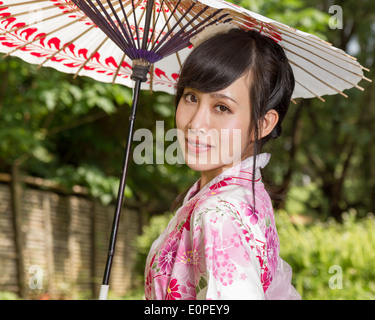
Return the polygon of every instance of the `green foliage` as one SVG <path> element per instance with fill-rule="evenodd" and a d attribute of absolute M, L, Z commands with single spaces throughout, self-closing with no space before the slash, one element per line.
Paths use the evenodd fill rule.
<path fill-rule="evenodd" d="M 117 195 L 119 182 L 119 179 L 115 177 L 108 177 L 104 175 L 103 171 L 94 166 L 83 165 L 76 168 L 69 166 L 64 166 L 57 169 L 56 176 L 53 180 L 57 182 L 61 185 L 71 189 L 73 186 L 78 185 L 86 187 L 89 191 L 91 196 L 101 200 L 102 203 L 106 205 L 110 203 Z M 127 185 L 125 188 L 125 195 L 128 199 L 132 197 L 132 191 Z"/>
<path fill-rule="evenodd" d="M 152 244 L 160 235 L 165 229 L 172 218 L 173 214 L 169 212 L 164 214 L 151 217 L 148 225 L 144 226 L 142 234 L 135 239 L 133 244 L 136 249 L 137 254 L 136 256 L 135 271 L 139 278 L 142 279 L 144 278 L 144 273 L 146 261 L 150 248 Z"/>
<path fill-rule="evenodd" d="M 281 209 L 275 215 L 281 248 L 280 255 L 293 268 L 293 283 L 303 299 L 308 300 L 352 299 L 375 300 L 375 271 L 373 267 L 373 261 L 375 261 L 375 251 L 373 250 L 375 222 L 374 215 L 369 213 L 368 217 L 358 220 L 354 210 L 344 214 L 344 222 L 340 224 L 332 220 L 325 223 L 317 222 L 311 224 L 293 223 L 291 216 Z M 136 271 L 140 278 L 144 277 L 144 272 L 147 255 L 153 242 L 164 230 L 172 217 L 170 213 L 164 215 L 152 217 L 148 226 L 143 229 L 143 234 L 136 238 L 134 244 L 137 251 L 137 267 Z M 340 278 L 342 274 L 342 288 L 340 289 Z"/>
<path fill-rule="evenodd" d="M 358 84 L 365 88 L 364 92 L 354 89 L 344 91 L 350 97 L 346 99 L 340 95 L 324 96 L 325 102 L 315 99 L 297 101 L 297 105 L 292 104 L 283 123 L 283 135 L 275 141 L 271 141 L 267 147 L 272 153 L 271 164 L 265 168 L 271 181 L 281 186 L 285 181 L 287 172 L 292 174 L 290 186 L 292 194 L 288 194 L 288 198 L 296 198 L 299 191 L 304 193 L 306 186 L 301 181 L 301 177 L 312 182 L 312 188 L 318 188 L 312 193 L 317 200 L 313 207 L 309 197 L 304 197 L 305 202 L 298 200 L 304 209 L 317 215 L 324 219 L 331 215 L 340 220 L 339 214 L 354 207 L 360 216 L 365 216 L 367 212 L 374 208 L 375 190 L 374 166 L 375 150 L 373 125 L 375 117 L 374 109 L 373 84 L 363 81 Z M 331 1 L 293 0 L 280 1 L 276 0 L 233 0 L 233 2 L 261 14 L 306 32 L 311 33 L 356 56 L 357 61 L 372 71 L 363 73 L 374 81 L 374 67 L 375 31 L 373 24 L 375 17 L 375 1 L 348 1 L 337 3 Z M 331 29 L 328 24 L 331 17 L 329 10 L 334 3 L 342 8 L 344 29 Z M 296 111 L 302 107 L 300 115 L 296 117 Z"/>
<path fill-rule="evenodd" d="M 101 137 L 102 133 L 90 129 L 90 124 L 116 113 L 119 106 L 130 105 L 132 98 L 131 89 L 121 86 L 113 86 L 99 83 L 87 78 L 72 80 L 71 76 L 47 68 L 36 71 L 35 66 L 27 64 L 18 59 L 9 57 L 0 66 L 0 77 L 3 81 L 0 93 L 0 171 L 3 172 L 17 160 L 21 165 L 23 170 L 32 175 L 54 180 L 69 188 L 77 184 L 87 187 L 91 195 L 98 198 L 106 205 L 116 197 L 119 177 L 107 173 L 105 168 L 97 164 L 101 159 L 92 157 L 92 152 L 87 152 L 83 147 L 86 139 L 90 140 L 95 150 L 106 149 L 107 154 L 113 150 L 113 145 Z M 126 187 L 126 197 L 132 197 L 130 187 Z M 64 145 L 69 145 L 68 153 Z M 74 155 L 74 159 L 70 160 L 70 155 Z M 120 160 L 117 166 L 120 171 Z M 80 160 L 75 154 L 81 155 Z"/>
<path fill-rule="evenodd" d="M 316 3 L 308 7 L 305 0 L 285 0 L 281 1 L 277 0 L 233 0 L 231 1 L 255 12 L 287 25 L 306 32 L 314 34 L 324 39 L 326 39 L 325 31 L 327 30 L 330 16 L 326 13 L 318 9 Z"/>
<path fill-rule="evenodd" d="M 318 222 L 306 225 L 302 224 L 293 224 L 285 211 L 279 211 L 275 214 L 280 242 L 281 249 L 280 254 L 282 258 L 290 264 L 293 270 L 293 281 L 297 290 L 301 294 L 303 299 L 312 300 L 318 299 L 327 300 L 334 299 L 373 300 L 375 296 L 375 272 L 373 268 L 373 261 L 375 261 L 375 253 L 373 249 L 375 221 L 374 215 L 369 213 L 368 217 L 358 220 L 355 211 L 351 211 L 343 214 L 344 220 L 342 224 L 330 220 L 325 223 Z M 340 276 L 342 276 L 342 287 L 340 288 Z"/>
<path fill-rule="evenodd" d="M 61 73 L 49 68 L 43 68 L 39 70 L 17 58 L 7 57 L 0 66 L 0 152 L 0 172 L 10 172 L 10 166 L 17 162 L 25 174 L 53 180 L 68 188 L 78 184 L 88 188 L 90 194 L 100 199 L 105 205 L 116 199 L 124 152 L 130 107 L 132 100 L 132 89 L 118 85 L 103 84 L 86 77 L 74 79 L 69 75 Z M 136 165 L 131 161 L 127 180 L 126 197 L 136 200 L 158 212 L 167 210 L 171 202 L 182 189 L 190 184 L 193 178 L 187 173 L 187 168 L 168 164 Z M 151 93 L 142 91 L 139 103 L 139 111 L 136 123 L 136 129 L 143 128 L 149 129 L 155 137 L 155 125 L 157 120 L 164 121 L 165 132 L 174 126 L 174 117 L 173 96 L 163 93 Z M 157 180 L 159 188 L 155 189 L 154 184 Z M 165 148 L 170 144 L 166 141 Z M 154 146 L 154 160 L 156 150 Z"/>
<path fill-rule="evenodd" d="M 322 191 L 319 187 L 316 182 L 312 181 L 303 181 L 304 176 L 300 174 L 295 174 L 292 186 L 290 188 L 286 197 L 285 206 L 285 211 L 293 213 L 293 215 L 304 215 L 313 216 L 322 220 L 327 219 L 329 215 L 325 215 L 317 212 L 321 211 L 326 213 L 328 209 L 328 201 L 323 197 Z"/>
<path fill-rule="evenodd" d="M 21 300 L 18 296 L 18 295 L 12 292 L 0 292 L 0 301 L 5 300 Z"/>
<path fill-rule="evenodd" d="M 127 294 L 123 297 L 121 297 L 121 299 L 126 300 L 144 300 L 145 298 L 145 293 L 143 285 L 142 287 L 139 287 L 132 290 Z"/>

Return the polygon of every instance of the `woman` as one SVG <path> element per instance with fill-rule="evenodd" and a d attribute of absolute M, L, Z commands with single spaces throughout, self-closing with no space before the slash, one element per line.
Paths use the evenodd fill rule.
<path fill-rule="evenodd" d="M 176 122 L 179 133 L 179 140 L 186 162 L 190 168 L 201 172 L 201 177 L 181 198 L 183 202 L 166 229 L 152 245 L 146 264 L 146 299 L 301 299 L 291 284 L 291 269 L 279 256 L 279 244 L 270 197 L 262 184 L 260 170 L 268 163 L 270 155 L 259 152 L 265 143 L 281 134 L 281 124 L 289 106 L 294 86 L 293 73 L 282 48 L 273 40 L 257 32 L 234 29 L 226 33 L 214 36 L 196 47 L 185 62 L 177 85 L 176 104 Z"/>

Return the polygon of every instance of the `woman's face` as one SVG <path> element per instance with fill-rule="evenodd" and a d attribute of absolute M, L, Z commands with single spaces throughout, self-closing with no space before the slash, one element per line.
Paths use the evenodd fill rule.
<path fill-rule="evenodd" d="M 203 172 L 212 171 L 218 174 L 242 159 L 250 155 L 249 148 L 250 139 L 249 132 L 251 110 L 250 105 L 248 77 L 243 76 L 226 88 L 217 92 L 205 93 L 201 92 L 197 89 L 185 88 L 182 96 L 179 102 L 176 114 L 176 121 L 178 132 L 178 137 L 187 165 L 194 170 Z"/>

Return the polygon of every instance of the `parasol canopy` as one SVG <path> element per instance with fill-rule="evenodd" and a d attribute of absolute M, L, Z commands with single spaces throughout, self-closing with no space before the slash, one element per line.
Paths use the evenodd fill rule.
<path fill-rule="evenodd" d="M 62 72 L 91 77 L 98 81 L 119 84 L 132 87 L 132 60 L 140 58 L 146 59 L 152 66 L 147 76 L 147 81 L 142 85 L 142 89 L 174 93 L 176 81 L 183 62 L 193 47 L 194 40 L 199 40 L 200 34 L 204 29 L 205 37 L 215 33 L 218 25 L 228 24 L 228 27 L 236 27 L 246 29 L 254 29 L 272 38 L 284 48 L 294 72 L 296 84 L 292 99 L 317 97 L 323 100 L 322 96 L 336 94 L 347 95 L 342 91 L 354 87 L 363 90 L 358 84 L 362 79 L 370 80 L 363 76 L 364 68 L 352 57 L 315 36 L 295 29 L 228 2 L 217 0 L 121 0 L 0 0 L 0 52 L 19 57 L 27 62 L 41 66 L 52 67 Z M 147 41 L 143 41 L 146 33 Z"/>

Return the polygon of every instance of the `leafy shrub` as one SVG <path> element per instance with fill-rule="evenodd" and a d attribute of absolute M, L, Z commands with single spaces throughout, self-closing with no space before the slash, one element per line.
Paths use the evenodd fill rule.
<path fill-rule="evenodd" d="M 166 228 L 173 215 L 172 213 L 167 212 L 166 214 L 151 217 L 148 225 L 143 227 L 143 233 L 135 239 L 134 243 L 134 247 L 137 249 L 137 253 L 135 265 L 135 271 L 140 279 L 142 279 L 143 284 L 144 275 L 146 260 L 152 244 Z"/>
<path fill-rule="evenodd" d="M 343 214 L 344 220 L 342 225 L 332 220 L 325 223 L 318 222 L 307 225 L 291 223 L 290 218 L 283 210 L 275 213 L 281 249 L 280 254 L 282 258 L 290 264 L 293 269 L 293 281 L 297 290 L 301 294 L 303 299 L 341 299 L 354 300 L 361 299 L 366 300 L 375 298 L 375 271 L 372 266 L 375 259 L 375 252 L 373 248 L 375 224 L 374 216 L 370 214 L 365 218 L 359 220 L 356 216 L 356 212 L 354 210 Z"/>
<path fill-rule="evenodd" d="M 0 292 L 0 300 L 20 300 L 20 299 L 17 294 L 16 294 L 12 292 L 3 291 L 5 292 Z"/>

